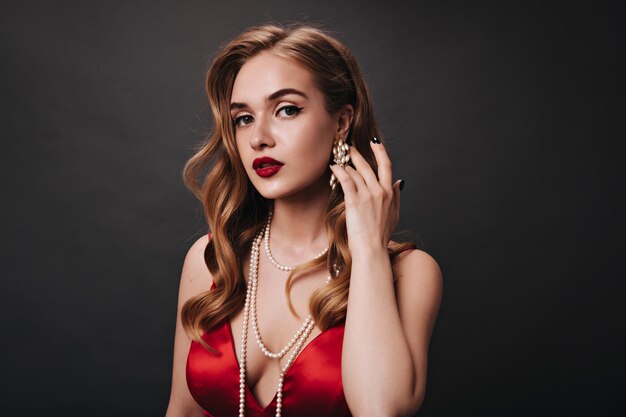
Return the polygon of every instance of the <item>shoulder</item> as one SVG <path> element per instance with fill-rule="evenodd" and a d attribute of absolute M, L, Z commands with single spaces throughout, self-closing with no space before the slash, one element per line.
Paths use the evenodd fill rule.
<path fill-rule="evenodd" d="M 398 254 L 394 260 L 393 265 L 394 276 L 396 276 L 398 289 L 402 289 L 402 293 L 412 293 L 416 290 L 423 294 L 430 293 L 432 297 L 439 298 L 443 284 L 443 273 L 437 261 L 428 252 L 418 249 L 410 249 Z"/>
<path fill-rule="evenodd" d="M 212 284 L 212 277 L 209 271 L 204 258 L 204 253 L 209 240 L 209 235 L 204 235 L 195 241 L 191 246 L 186 254 L 181 275 L 180 291 L 182 298 L 188 298 L 201 292 L 209 290 Z"/>
<path fill-rule="evenodd" d="M 443 279 L 443 274 L 437 262 L 429 253 L 419 249 L 411 249 L 399 253 L 394 260 L 393 266 L 395 271 L 398 273 L 397 278 L 399 279 L 407 274 L 412 275 L 420 275 L 423 279 L 438 280 Z"/>

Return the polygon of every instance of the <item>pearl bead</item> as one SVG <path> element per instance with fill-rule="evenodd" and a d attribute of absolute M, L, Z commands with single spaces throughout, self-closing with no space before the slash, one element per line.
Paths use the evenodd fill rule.
<path fill-rule="evenodd" d="M 245 417 L 245 371 L 247 351 L 248 318 L 251 319 L 253 330 L 257 343 L 265 355 L 272 358 L 282 358 L 291 348 L 295 346 L 284 366 L 280 372 L 278 384 L 275 417 L 282 417 L 282 403 L 284 383 L 284 376 L 308 338 L 315 324 L 310 314 L 287 345 L 277 353 L 271 352 L 264 345 L 258 329 L 256 306 L 256 294 L 258 274 L 257 268 L 259 257 L 259 250 L 263 236 L 261 232 L 253 242 L 251 253 L 252 259 L 244 306 L 241 341 L 241 350 L 239 384 L 240 388 L 239 394 L 239 417 Z M 279 268 L 294 268 L 280 265 L 272 259 L 269 249 L 269 227 L 272 213 L 271 209 L 265 232 L 266 240 L 266 249 L 269 259 Z M 314 259 L 318 259 L 329 249 L 327 248 Z M 326 285 L 333 277 L 329 276 L 326 281 Z"/>
<path fill-rule="evenodd" d="M 269 242 L 270 234 L 270 227 L 271 219 L 273 215 L 273 210 L 270 208 L 267 224 L 265 228 L 264 241 L 265 239 L 265 250 L 269 260 L 277 269 L 285 271 L 290 271 L 296 268 L 293 266 L 286 266 L 278 263 L 273 257 L 271 253 Z M 313 258 L 313 260 L 317 259 L 325 255 L 328 250 L 327 246 L 326 248 Z"/>

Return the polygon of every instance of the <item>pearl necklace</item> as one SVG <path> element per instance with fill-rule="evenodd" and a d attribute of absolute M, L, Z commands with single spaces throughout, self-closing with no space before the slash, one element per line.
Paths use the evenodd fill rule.
<path fill-rule="evenodd" d="M 269 217 L 265 229 L 265 237 L 264 235 L 265 249 L 266 253 L 271 263 L 277 268 L 284 271 L 290 271 L 295 269 L 295 266 L 286 266 L 278 263 L 273 257 L 271 253 L 269 242 L 270 234 L 270 224 L 273 213 L 273 208 L 270 208 Z M 323 256 L 327 252 L 329 248 L 327 247 L 312 259 L 315 260 Z"/>
<path fill-rule="evenodd" d="M 239 382 L 239 417 L 244 417 L 245 413 L 245 374 L 247 347 L 248 319 L 250 315 L 253 317 L 253 324 L 256 320 L 256 311 L 251 312 L 251 304 L 257 305 L 253 300 L 253 292 L 256 297 L 256 290 L 258 273 L 259 250 L 263 234 L 259 234 L 255 239 L 252 245 L 250 263 L 249 285 L 247 287 L 246 296 L 244 306 L 241 341 L 241 352 Z M 281 417 L 282 409 L 283 388 L 284 376 L 307 340 L 315 324 L 312 318 L 303 330 L 295 343 L 295 348 L 289 357 L 286 363 L 281 369 L 279 375 L 278 387 L 276 395 L 276 417 Z M 329 275 L 327 282 L 332 278 Z"/>
<path fill-rule="evenodd" d="M 252 323 L 252 327 L 256 342 L 259 347 L 265 356 L 271 358 L 282 358 L 289 351 L 302 335 L 309 325 L 313 320 L 311 315 L 309 314 L 297 332 L 288 343 L 279 352 L 272 352 L 266 347 L 262 340 L 258 326 L 256 306 L 257 290 L 256 292 L 257 287 L 256 283 L 252 285 L 250 305 L 250 316 Z M 327 281 L 330 281 L 330 276 Z"/>

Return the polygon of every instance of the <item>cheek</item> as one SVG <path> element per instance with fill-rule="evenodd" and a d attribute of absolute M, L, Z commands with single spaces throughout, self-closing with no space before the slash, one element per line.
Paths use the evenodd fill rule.
<path fill-rule="evenodd" d="M 238 153 L 239 157 L 239 162 L 244 170 L 248 176 L 252 176 L 254 172 L 252 168 L 252 163 L 254 156 L 244 147 L 237 146 Z"/>
<path fill-rule="evenodd" d="M 239 152 L 240 153 L 242 152 L 243 148 L 243 140 L 241 136 L 241 135 L 238 134 L 234 136 L 234 142 L 235 146 Z"/>
<path fill-rule="evenodd" d="M 310 147 L 305 155 L 306 160 L 303 167 L 303 172 L 306 172 L 308 177 L 314 177 L 316 178 L 322 176 L 326 171 L 330 171 L 329 167 L 331 155 L 330 146 L 326 150 L 326 144 L 322 141 L 318 139 L 313 146 Z"/>
<path fill-rule="evenodd" d="M 250 150 L 249 146 L 246 147 L 245 141 L 241 139 L 236 139 L 235 142 L 235 146 L 239 155 L 240 159 L 244 162 L 244 165 L 247 158 L 250 158 Z"/>
<path fill-rule="evenodd" d="M 318 118 L 316 122 L 308 123 L 299 130 L 299 137 L 302 139 L 301 144 L 302 151 L 308 154 L 311 159 L 316 161 L 329 159 L 332 149 L 332 128 L 327 127 L 325 123 L 320 123 Z"/>

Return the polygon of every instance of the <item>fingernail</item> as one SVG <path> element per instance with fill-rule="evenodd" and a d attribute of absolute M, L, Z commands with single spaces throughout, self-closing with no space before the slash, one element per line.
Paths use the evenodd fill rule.
<path fill-rule="evenodd" d="M 403 178 L 400 182 L 399 188 L 401 192 L 404 186 L 405 181 Z"/>
<path fill-rule="evenodd" d="M 373 137 L 371 141 L 375 144 L 379 144 L 381 143 L 379 139 L 375 137 Z"/>

